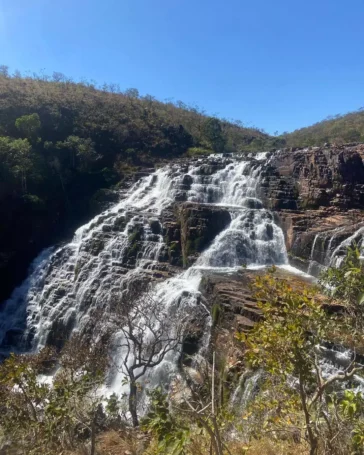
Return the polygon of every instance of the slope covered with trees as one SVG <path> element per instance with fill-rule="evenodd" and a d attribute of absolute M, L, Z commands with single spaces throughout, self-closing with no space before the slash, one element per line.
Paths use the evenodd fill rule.
<path fill-rule="evenodd" d="M 88 83 L 74 83 L 61 74 L 55 73 L 52 78 L 42 76 L 22 77 L 18 74 L 10 76 L 6 67 L 0 67 L 0 208 L 1 212 L 0 239 L 0 271 L 4 284 L 0 291 L 0 300 L 6 297 L 13 287 L 24 275 L 27 266 L 41 248 L 72 232 L 79 225 L 100 210 L 100 201 L 113 201 L 118 196 L 109 190 L 131 179 L 136 172 L 152 167 L 160 162 L 186 155 L 216 152 L 232 152 L 265 148 L 273 139 L 256 129 L 244 128 L 241 124 L 206 116 L 200 108 L 188 106 L 181 102 L 161 102 L 148 95 L 141 98 L 136 89 L 129 89 L 122 93 L 117 86 L 111 85 L 98 88 Z"/>
<path fill-rule="evenodd" d="M 326 119 L 311 126 L 299 129 L 289 134 L 284 134 L 280 137 L 285 141 L 287 147 L 293 147 L 316 146 L 322 145 L 328 142 L 339 144 L 357 142 L 364 142 L 364 110 L 360 108 L 360 110 L 343 115 L 330 116 Z"/>

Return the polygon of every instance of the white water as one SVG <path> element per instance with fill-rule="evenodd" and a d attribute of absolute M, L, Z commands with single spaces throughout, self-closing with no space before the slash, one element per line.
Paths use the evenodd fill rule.
<path fill-rule="evenodd" d="M 73 332 L 89 333 L 94 328 L 89 324 L 95 311 L 101 314 L 101 323 L 105 328 L 109 325 L 111 300 L 127 289 L 132 281 L 153 274 L 155 269 L 166 268 L 165 255 L 162 227 L 159 222 L 164 210 L 177 200 L 185 199 L 192 201 L 227 207 L 232 219 L 228 228 L 219 234 L 192 267 L 176 276 L 154 284 L 153 297 L 163 304 L 165 318 L 179 318 L 183 315 L 199 311 L 205 314 L 206 334 L 201 344 L 208 345 L 210 317 L 201 300 L 199 287 L 203 273 L 209 270 L 226 273 L 244 265 L 255 268 L 269 264 L 288 265 L 283 232 L 274 222 L 272 214 L 264 208 L 257 196 L 259 181 L 260 164 L 214 157 L 208 162 L 204 161 L 188 168 L 178 165 L 168 166 L 143 179 L 133 186 L 122 201 L 78 229 L 72 241 L 53 252 L 49 250 L 44 252 L 34 261 L 30 275 L 5 304 L 1 313 L 0 342 L 4 356 L 11 350 L 35 351 L 49 343 L 59 344 Z M 176 370 L 180 352 L 170 352 L 163 362 L 151 372 L 148 378 L 150 384 L 167 382 Z M 120 393 L 123 374 L 120 368 L 115 370 L 110 378 L 109 390 Z M 139 233 L 137 258 L 134 264 L 130 258 L 135 232 Z M 115 348 L 113 354 L 115 364 L 121 366 L 124 353 L 122 349 Z"/>
<path fill-rule="evenodd" d="M 307 272 L 308 275 L 312 275 L 312 272 L 314 267 L 317 263 L 318 262 L 314 261 L 314 256 L 316 243 L 319 237 L 319 234 L 316 234 L 313 242 L 310 255 L 309 266 Z"/>
<path fill-rule="evenodd" d="M 312 245 L 307 273 L 316 276 L 325 268 L 330 267 L 340 267 L 343 259 L 349 246 L 355 243 L 360 248 L 362 259 L 364 259 L 364 228 L 361 224 L 352 235 L 348 234 L 348 236 L 341 241 L 337 239 L 344 235 L 344 233 L 348 226 L 343 226 L 327 231 L 323 231 L 316 234 Z M 320 248 L 316 248 L 318 243 L 320 244 Z"/>
<path fill-rule="evenodd" d="M 339 267 L 345 255 L 347 248 L 354 243 L 357 245 L 361 252 L 362 257 L 364 253 L 364 227 L 362 226 L 357 229 L 353 234 L 343 241 L 336 247 L 331 255 L 329 264 L 335 267 Z"/>
<path fill-rule="evenodd" d="M 90 320 L 94 311 L 101 311 L 101 324 L 106 328 L 111 317 L 110 301 L 120 294 L 134 281 L 166 268 L 163 232 L 159 222 L 163 219 L 163 211 L 176 201 L 185 200 L 225 207 L 230 213 L 232 221 L 200 256 L 194 265 L 176 276 L 155 283 L 153 290 L 153 298 L 164 305 L 163 317 L 176 321 L 184 315 L 197 313 L 204 316 L 205 331 L 200 348 L 200 355 L 209 344 L 211 320 L 198 289 L 204 273 L 233 273 L 244 264 L 255 270 L 274 263 L 292 272 L 297 273 L 288 263 L 282 230 L 275 224 L 271 213 L 265 209 L 258 197 L 260 164 L 215 157 L 208 162 L 204 161 L 189 167 L 177 165 L 168 166 L 141 180 L 133 186 L 122 201 L 77 230 L 71 242 L 57 249 L 44 250 L 33 263 L 28 277 L 5 304 L 0 314 L 0 352 L 6 355 L 11 351 L 36 351 L 48 343 L 58 343 L 75 332 L 88 333 L 93 330 Z M 151 385 L 168 384 L 178 370 L 179 350 L 168 354 L 162 363 L 143 379 Z M 125 352 L 115 344 L 113 358 L 117 368 L 111 372 L 107 392 L 123 393 L 124 388 L 121 384 L 124 376 L 121 366 Z M 342 249 L 354 240 L 362 239 L 364 228 L 360 228 L 351 236 L 331 251 L 338 230 L 330 231 L 331 235 L 324 261 L 331 264 Z M 259 377 L 258 372 L 248 380 L 244 389 L 238 387 L 232 401 L 238 407 L 245 407 L 251 398 Z M 341 354 L 333 351 L 334 360 L 325 352 L 323 364 L 325 376 L 337 370 Z M 134 263 L 128 256 L 136 230 L 140 235 L 137 259 Z M 311 252 L 311 262 L 315 257 L 315 248 L 321 233 L 315 237 Z M 121 333 L 115 333 L 115 340 L 120 339 Z M 264 163 L 265 155 L 257 157 Z M 348 357 L 349 353 L 343 353 L 341 357 Z"/>
<path fill-rule="evenodd" d="M 232 408 L 238 410 L 239 414 L 244 413 L 251 401 L 254 397 L 258 390 L 258 382 L 262 379 L 263 375 L 263 370 L 256 370 L 258 371 L 244 373 L 240 378 L 239 383 L 232 395 L 230 403 Z"/>

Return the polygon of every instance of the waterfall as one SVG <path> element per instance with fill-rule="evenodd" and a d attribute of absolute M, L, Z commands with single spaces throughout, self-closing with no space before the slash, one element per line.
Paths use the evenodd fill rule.
<path fill-rule="evenodd" d="M 239 380 L 238 385 L 234 391 L 231 398 L 230 403 L 231 408 L 238 410 L 239 414 L 244 414 L 248 406 L 254 397 L 254 396 L 259 390 L 259 382 L 263 379 L 264 375 L 263 370 L 258 370 L 254 372 L 248 371 L 242 374 Z"/>
<path fill-rule="evenodd" d="M 275 223 L 271 212 L 265 209 L 257 196 L 260 173 L 265 156 L 261 155 L 262 162 L 255 160 L 239 160 L 214 156 L 189 166 L 181 164 L 168 165 L 136 183 L 119 203 L 99 215 L 77 230 L 71 242 L 56 249 L 45 250 L 33 263 L 28 277 L 25 281 L 2 306 L 0 333 L 1 352 L 4 356 L 11 351 L 29 352 L 36 351 L 49 343 L 58 344 L 75 332 L 89 333 L 93 312 L 98 311 L 105 328 L 109 323 L 112 299 L 127 289 L 130 283 L 145 277 L 151 279 L 160 270 L 159 276 L 167 276 L 163 281 L 153 280 L 153 298 L 162 303 L 168 318 L 199 310 L 205 313 L 205 331 L 209 332 L 210 319 L 208 310 L 202 303 L 199 288 L 204 271 L 212 269 L 225 273 L 245 265 L 249 267 L 261 267 L 269 264 L 288 265 L 283 232 Z M 163 231 L 164 212 L 176 202 L 185 200 L 224 207 L 230 212 L 232 221 L 228 227 L 218 235 L 190 268 L 174 276 L 168 278 Z M 161 364 L 152 371 L 148 378 L 150 384 L 167 381 L 176 370 L 179 352 L 170 352 Z M 109 390 L 121 392 L 122 375 L 117 368 L 110 378 Z M 123 350 L 115 348 L 113 355 L 115 366 L 121 365 Z M 210 342 L 207 335 L 203 343 Z"/>
<path fill-rule="evenodd" d="M 314 256 L 316 243 L 319 237 L 319 234 L 316 234 L 313 242 L 310 255 L 309 264 L 307 272 L 308 275 L 313 275 L 313 268 L 318 264 L 315 260 L 314 262 Z"/>
<path fill-rule="evenodd" d="M 331 230 L 319 232 L 315 235 L 311 250 L 308 269 L 307 272 L 309 275 L 318 276 L 322 270 L 328 267 L 339 267 L 346 253 L 347 248 L 355 242 L 358 246 L 361 252 L 361 255 L 364 256 L 364 228 L 361 224 L 352 235 L 348 234 L 348 226 L 346 225 Z M 316 247 L 320 244 L 319 248 Z"/>
<path fill-rule="evenodd" d="M 354 243 L 356 243 L 361 253 L 362 257 L 364 253 L 364 226 L 360 226 L 354 233 L 344 240 L 336 247 L 332 253 L 329 261 L 329 265 L 336 267 L 340 267 L 340 265 L 346 253 L 347 248 Z"/>

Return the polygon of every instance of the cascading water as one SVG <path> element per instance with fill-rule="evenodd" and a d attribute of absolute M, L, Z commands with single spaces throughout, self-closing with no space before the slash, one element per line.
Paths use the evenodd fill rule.
<path fill-rule="evenodd" d="M 318 276 L 322 270 L 328 267 L 339 267 L 346 253 L 348 247 L 355 243 L 359 248 L 363 257 L 364 255 L 364 227 L 360 224 L 353 234 L 348 234 L 348 226 L 344 225 L 337 228 L 326 231 L 318 232 L 315 236 L 312 244 L 309 264 L 307 272 L 309 275 Z"/>
<path fill-rule="evenodd" d="M 103 307 L 107 312 L 107 304 L 113 289 L 121 286 L 135 270 L 151 266 L 157 259 L 162 243 L 162 235 L 152 234 L 148 220 L 161 212 L 164 206 L 172 201 L 173 189 L 169 195 L 171 180 L 168 175 L 168 170 L 161 170 L 137 183 L 122 202 L 97 217 L 77 230 L 72 241 L 51 254 L 44 252 L 34 261 L 32 274 L 13 294 L 5 304 L 2 313 L 0 332 L 0 341 L 6 353 L 8 343 L 12 342 L 15 334 L 21 334 L 21 339 L 15 341 L 16 347 L 21 350 L 36 350 L 51 342 L 62 333 L 67 335 L 75 328 L 81 331 L 86 326 L 90 312 L 96 307 Z M 143 234 L 141 254 L 134 271 L 124 268 L 128 259 L 127 249 L 136 226 Z M 15 347 L 10 345 L 7 349 Z"/>
<path fill-rule="evenodd" d="M 307 274 L 312 275 L 314 275 L 314 268 L 319 266 L 317 262 L 314 259 L 315 249 L 317 241 L 319 238 L 319 234 L 316 234 L 313 241 L 311 250 L 309 264 L 307 272 Z"/>
<path fill-rule="evenodd" d="M 347 248 L 353 244 L 356 244 L 360 250 L 362 258 L 364 254 L 364 227 L 361 226 L 351 235 L 340 243 L 334 250 L 331 255 L 329 264 L 335 267 L 339 267 L 346 253 Z"/>
<path fill-rule="evenodd" d="M 188 167 L 184 165 L 167 166 L 144 178 L 134 185 L 120 203 L 96 217 L 78 230 L 70 243 L 55 250 L 44 251 L 34 262 L 28 279 L 14 291 L 11 297 L 4 305 L 1 313 L 0 342 L 3 355 L 7 355 L 11 350 L 24 351 L 35 351 L 49 343 L 59 344 L 73 332 L 87 332 L 93 311 L 101 312 L 106 327 L 110 315 L 112 298 L 129 287 L 130 282 L 145 276 L 153 276 L 155 269 L 166 267 L 162 222 L 163 212 L 175 202 L 183 200 L 227 207 L 232 220 L 229 226 L 217 236 L 211 244 L 200 256 L 193 266 L 178 275 L 153 284 L 153 297 L 167 309 L 178 306 L 179 312 L 189 312 L 202 305 L 198 288 L 204 271 L 211 269 L 223 272 L 245 265 L 249 267 L 259 267 L 269 264 L 288 265 L 283 232 L 274 222 L 272 214 L 264 208 L 257 196 L 261 164 L 257 160 L 243 161 L 213 157 Z M 176 368 L 178 353 L 171 352 L 160 365 L 150 373 L 148 380 L 153 384 L 167 379 Z M 117 392 L 121 390 L 122 374 L 117 372 L 111 377 L 109 389 Z M 116 366 L 122 361 L 122 350 L 115 349 L 113 355 Z M 204 342 L 209 343 L 209 333 L 207 329 Z M 205 324 L 209 325 L 208 310 Z"/>

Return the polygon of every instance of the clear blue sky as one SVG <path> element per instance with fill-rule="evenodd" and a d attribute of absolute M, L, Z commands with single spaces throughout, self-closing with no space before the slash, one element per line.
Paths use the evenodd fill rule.
<path fill-rule="evenodd" d="M 172 98 L 198 104 L 210 113 L 241 120 L 245 123 L 264 128 L 269 132 L 291 130 L 314 123 L 331 114 L 343 113 L 364 106 L 364 0 L 358 0 L 95 0 L 0 0 L 0 64 L 6 64 L 13 70 L 38 72 L 43 68 L 47 74 L 59 71 L 77 80 L 82 78 L 93 79 L 99 83 L 107 82 L 119 83 L 121 88 L 136 87 L 142 95 L 148 93 L 160 99 Z"/>

